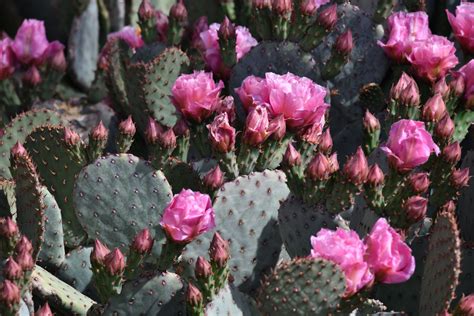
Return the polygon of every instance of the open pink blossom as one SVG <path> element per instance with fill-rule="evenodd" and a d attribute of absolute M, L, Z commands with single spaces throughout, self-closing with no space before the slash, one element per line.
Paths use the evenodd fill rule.
<path fill-rule="evenodd" d="M 409 171 L 427 162 L 432 152 L 439 154 L 441 150 L 434 142 L 430 133 L 426 131 L 424 122 L 403 119 L 393 124 L 389 133 L 389 137 L 387 143 L 380 148 L 387 154 L 390 163 L 394 168 L 401 172 Z"/>
<path fill-rule="evenodd" d="M 268 91 L 265 79 L 251 75 L 249 76 L 242 82 L 241 87 L 235 90 L 243 104 L 244 108 L 248 111 L 252 108 L 259 104 L 266 103 L 268 102 Z"/>
<path fill-rule="evenodd" d="M 215 227 L 214 210 L 209 196 L 201 193 L 183 189 L 180 193 L 174 196 L 172 200 L 165 209 L 160 224 L 170 239 L 177 243 L 188 243 L 201 234 L 210 230 Z"/>
<path fill-rule="evenodd" d="M 401 283 L 407 281 L 413 274 L 415 270 L 415 260 L 412 255 L 410 247 L 403 241 L 401 237 L 388 223 L 385 218 L 380 218 L 375 224 L 370 233 L 365 239 L 365 243 L 367 247 L 365 258 L 375 275 L 376 280 L 382 283 Z"/>
<path fill-rule="evenodd" d="M 462 76 L 464 80 L 464 96 L 467 103 L 467 107 L 469 108 L 473 108 L 474 106 L 474 60 L 471 60 L 471 61 L 459 69 L 460 70 L 453 75 L 456 77 Z"/>
<path fill-rule="evenodd" d="M 311 246 L 312 244 L 311 256 L 315 258 L 321 258 L 332 261 L 340 266 L 344 273 L 346 278 L 346 287 L 345 296 L 351 296 L 366 286 L 370 286 L 374 280 L 374 276 L 370 270 L 368 265 L 364 260 L 364 256 L 366 247 L 355 231 L 350 231 L 339 228 L 335 231 L 325 229 L 321 229 L 316 236 L 311 236 Z"/>
<path fill-rule="evenodd" d="M 13 74 L 15 69 L 14 66 L 14 57 L 10 47 L 11 43 L 11 39 L 7 38 L 2 39 L 4 40 L 0 40 L 0 80 L 7 78 Z"/>
<path fill-rule="evenodd" d="M 451 25 L 454 34 L 456 38 L 464 49 L 472 55 L 474 52 L 474 23 L 473 25 L 474 17 L 474 3 L 462 2 L 456 9 L 456 15 L 454 15 L 447 10 L 446 11 L 449 22 Z"/>
<path fill-rule="evenodd" d="M 410 13 L 400 12 L 396 12 L 388 18 L 389 37 L 386 43 L 379 42 L 378 44 L 383 48 L 385 52 L 391 59 L 402 62 L 406 60 L 406 56 L 411 50 L 411 46 L 413 42 L 418 41 L 425 40 L 431 36 L 431 32 L 429 26 L 428 15 L 424 12 L 416 12 Z"/>
<path fill-rule="evenodd" d="M 112 33 L 108 35 L 107 40 L 108 41 L 115 39 L 121 39 L 125 41 L 130 47 L 134 49 L 142 47 L 144 44 L 143 38 L 142 40 L 140 29 L 130 26 L 125 26 L 119 31 Z"/>
<path fill-rule="evenodd" d="M 213 79 L 212 73 L 207 73 L 203 71 L 196 71 L 191 74 L 184 74 L 178 77 L 174 85 L 171 90 L 172 94 L 172 100 L 177 109 L 188 119 L 192 120 L 199 123 L 206 119 L 216 110 L 219 105 L 219 95 L 224 85 L 222 81 L 220 81 L 216 84 Z"/>
<path fill-rule="evenodd" d="M 414 42 L 411 46 L 411 51 L 407 58 L 418 76 L 419 77 L 431 82 L 435 82 L 446 75 L 448 71 L 455 67 L 458 63 L 458 59 L 455 54 L 456 50 L 453 43 L 443 36 L 432 35 L 428 40 Z"/>
<path fill-rule="evenodd" d="M 48 42 L 44 25 L 44 22 L 32 19 L 24 20 L 17 32 L 11 47 L 15 55 L 17 60 L 24 64 L 36 63 L 40 61 L 48 46 Z"/>

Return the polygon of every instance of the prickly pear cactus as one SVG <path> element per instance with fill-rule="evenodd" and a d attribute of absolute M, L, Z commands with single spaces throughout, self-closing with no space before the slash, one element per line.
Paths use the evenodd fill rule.
<path fill-rule="evenodd" d="M 213 297 L 212 301 L 207 304 L 205 311 L 206 315 L 221 316 L 232 315 L 241 316 L 245 316 L 258 315 L 259 313 L 257 309 L 255 304 L 251 298 L 240 292 L 235 288 L 231 285 L 227 285 L 221 289 L 217 295 Z"/>
<path fill-rule="evenodd" d="M 91 284 L 92 280 L 92 269 L 90 260 L 90 256 L 93 249 L 90 247 L 79 247 L 67 253 L 65 260 L 61 264 L 56 274 L 59 278 L 70 285 L 74 288 L 82 293 L 88 293 L 92 286 Z"/>
<path fill-rule="evenodd" d="M 0 179 L 0 217 L 16 217 L 16 210 L 15 189 L 15 184 L 13 180 Z"/>
<path fill-rule="evenodd" d="M 469 187 L 465 188 L 462 192 L 462 194 L 458 201 L 457 214 L 459 226 L 462 238 L 466 241 L 470 242 L 474 242 L 474 230 L 472 229 L 474 226 L 474 214 L 473 210 L 474 200 L 474 182 L 473 178 L 471 178 Z M 470 168 L 470 174 L 474 176 L 474 151 L 467 152 L 467 154 L 462 163 L 462 168 Z"/>

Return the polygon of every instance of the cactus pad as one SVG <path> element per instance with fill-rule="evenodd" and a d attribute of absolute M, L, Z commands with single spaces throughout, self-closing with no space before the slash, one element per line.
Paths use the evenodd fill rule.
<path fill-rule="evenodd" d="M 15 185 L 14 181 L 5 179 L 0 179 L 0 217 L 7 217 L 9 216 L 16 217 L 16 208 L 15 189 Z"/>
<path fill-rule="evenodd" d="M 235 288 L 231 285 L 227 285 L 221 289 L 217 295 L 213 297 L 212 301 L 208 303 L 205 310 L 205 314 L 211 316 L 225 316 L 229 315 L 236 316 L 250 316 L 259 314 L 254 301 L 246 295 L 240 292 Z"/>
<path fill-rule="evenodd" d="M 56 274 L 59 278 L 73 287 L 82 293 L 85 293 L 90 287 L 92 280 L 92 269 L 90 261 L 90 256 L 93 249 L 92 247 L 80 247 L 71 251 L 67 254 L 65 259 L 62 263 L 59 269 Z"/>
<path fill-rule="evenodd" d="M 258 305 L 261 312 L 265 315 L 325 315 L 331 313 L 337 306 L 344 293 L 346 285 L 344 275 L 337 265 L 329 261 L 318 259 L 296 259 L 281 264 L 263 281 L 258 297 Z"/>
<path fill-rule="evenodd" d="M 110 247 L 119 247 L 125 251 L 138 232 L 145 228 L 149 228 L 152 233 L 156 231 L 156 245 L 164 236 L 161 229 L 156 229 L 159 223 L 162 212 L 172 198 L 171 188 L 162 173 L 153 169 L 149 163 L 132 155 L 121 154 L 119 155 L 111 155 L 100 158 L 82 170 L 78 177 L 74 191 L 74 204 L 79 221 L 88 234 L 90 238 L 100 240 Z"/>

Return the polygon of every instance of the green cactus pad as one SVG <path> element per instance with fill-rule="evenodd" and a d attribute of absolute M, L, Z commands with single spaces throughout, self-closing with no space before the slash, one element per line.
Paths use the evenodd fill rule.
<path fill-rule="evenodd" d="M 121 293 L 111 298 L 105 307 L 104 316 L 111 315 L 117 316 L 140 315 L 185 315 L 185 304 L 184 299 L 183 284 L 179 276 L 173 273 L 164 273 L 127 282 L 123 286 Z"/>
<path fill-rule="evenodd" d="M 17 213 L 15 218 L 21 233 L 25 235 L 31 242 L 33 246 L 33 257 L 35 260 L 43 244 L 44 224 L 45 219 L 44 217 L 45 205 L 43 199 L 41 187 L 35 167 L 29 156 L 12 159 L 12 172 L 15 183 L 15 190 Z"/>
<path fill-rule="evenodd" d="M 375 223 L 380 217 L 370 209 L 367 205 L 364 198 L 361 196 L 357 196 L 355 201 L 356 201 L 351 215 L 350 228 L 356 231 L 361 238 L 364 238 L 368 234 L 369 234 L 372 228 Z"/>
<path fill-rule="evenodd" d="M 14 181 L 5 179 L 0 179 L 0 217 L 16 217 L 16 206 L 15 189 L 15 185 Z"/>
<path fill-rule="evenodd" d="M 34 295 L 40 297 L 45 300 L 47 300 L 50 305 L 60 310 L 66 315 L 86 315 L 90 307 L 97 303 L 79 292 L 67 284 L 52 275 L 47 271 L 37 265 L 31 274 L 31 279 Z"/>
<path fill-rule="evenodd" d="M 459 219 L 459 225 L 461 233 L 463 240 L 470 242 L 474 242 L 474 214 L 473 210 L 474 200 L 474 178 L 470 178 L 469 187 L 463 189 L 462 194 L 458 200 L 457 215 Z M 467 152 L 467 154 L 462 163 L 462 168 L 470 168 L 470 174 L 474 176 L 474 151 Z"/>
<path fill-rule="evenodd" d="M 44 126 L 36 128 L 26 139 L 25 147 L 31 154 L 39 173 L 43 183 L 55 198 L 61 211 L 65 246 L 71 248 L 78 246 L 85 239 L 85 234 L 76 217 L 72 198 L 72 194 L 75 180 L 82 168 L 87 163 L 83 160 L 78 158 L 68 149 L 63 141 L 64 135 L 64 127 L 54 126 Z"/>
<path fill-rule="evenodd" d="M 316 235 L 321 228 L 335 229 L 337 225 L 334 222 L 334 215 L 327 212 L 324 205 L 308 205 L 295 196 L 291 196 L 288 200 L 284 202 L 279 210 L 278 217 L 281 238 L 284 242 L 285 248 L 291 257 L 304 257 L 309 255 L 311 250 L 310 237 Z"/>
<path fill-rule="evenodd" d="M 0 177 L 11 179 L 11 174 L 9 169 L 10 165 L 10 151 L 14 144 L 17 142 L 23 143 L 27 137 L 36 127 L 47 124 L 61 124 L 61 119 L 55 112 L 47 110 L 33 110 L 21 114 L 15 117 L 4 129 L 4 134 L 0 139 Z"/>
<path fill-rule="evenodd" d="M 71 251 L 67 254 L 65 259 L 62 263 L 59 269 L 56 274 L 59 278 L 73 287 L 77 290 L 83 293 L 87 294 L 87 292 L 92 286 L 92 269 L 90 261 L 90 256 L 93 249 L 92 247 L 80 247 Z"/>
<path fill-rule="evenodd" d="M 459 231 L 454 214 L 445 211 L 439 213 L 432 227 L 424 270 L 422 280 L 419 315 L 437 315 L 448 309 L 452 300 L 453 300 L 460 272 L 461 258 L 461 242 L 459 236 Z"/>
<path fill-rule="evenodd" d="M 266 171 L 259 173 L 253 173 L 248 176 L 242 176 L 231 182 L 226 183 L 217 193 L 214 204 L 216 228 L 223 238 L 229 241 L 231 257 L 229 263 L 230 272 L 234 279 L 234 283 L 242 292 L 248 292 L 258 287 L 262 275 L 269 269 L 275 266 L 278 260 L 282 245 L 277 219 L 280 203 L 286 199 L 289 193 L 284 173 L 277 171 Z M 198 256 L 204 256 L 207 252 L 214 230 L 198 237 L 183 250 L 182 260 L 193 270 L 195 261 Z"/>
<path fill-rule="evenodd" d="M 79 221 L 91 239 L 99 239 L 110 247 L 119 247 L 125 251 L 137 233 L 145 228 L 150 228 L 151 233 L 155 233 L 156 244 L 160 245 L 164 237 L 161 229 L 157 229 L 160 221 L 162 212 L 172 198 L 171 188 L 162 173 L 153 169 L 149 163 L 132 155 L 122 154 L 118 155 L 111 155 L 100 158 L 82 170 L 78 177 L 73 194 L 76 213 Z"/>
<path fill-rule="evenodd" d="M 44 267 L 45 266 L 55 268 L 59 267 L 65 258 L 65 252 L 62 222 L 61 211 L 56 201 L 50 192 L 43 186 L 42 191 L 45 209 L 44 213 L 45 217 L 45 224 L 44 241 L 38 257 Z"/>
<path fill-rule="evenodd" d="M 453 138 L 454 141 L 458 141 L 461 142 L 465 138 L 469 131 L 469 129 L 474 122 L 474 111 L 463 111 L 463 112 L 456 114 L 454 118 L 455 128 L 455 132 Z"/>
<path fill-rule="evenodd" d="M 259 308 L 263 315 L 327 315 L 337 307 L 344 293 L 346 287 L 344 274 L 337 265 L 329 261 L 318 259 L 295 259 L 289 262 L 284 262 L 277 267 L 263 282 L 257 299 Z"/>
<path fill-rule="evenodd" d="M 205 314 L 209 316 L 226 316 L 230 315 L 235 316 L 253 316 L 259 314 L 254 301 L 249 297 L 243 293 L 240 292 L 235 288 L 231 285 L 227 285 L 221 289 L 217 295 L 213 297 L 212 301 L 208 303 L 205 309 Z"/>
<path fill-rule="evenodd" d="M 178 77 L 182 72 L 184 67 L 189 64 L 189 58 L 179 49 L 173 47 L 166 49 L 149 61 L 145 61 L 132 59 L 126 70 L 126 83 L 127 94 L 129 98 L 131 113 L 141 130 L 145 131 L 146 125 L 148 121 L 148 115 L 152 116 L 161 124 L 170 127 L 174 126 L 178 118 L 175 106 L 172 103 L 170 98 L 172 86 Z"/>

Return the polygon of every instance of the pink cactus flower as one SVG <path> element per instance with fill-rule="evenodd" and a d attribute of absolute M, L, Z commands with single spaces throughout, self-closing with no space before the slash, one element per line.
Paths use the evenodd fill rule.
<path fill-rule="evenodd" d="M 188 243 L 199 235 L 208 231 L 215 227 L 214 211 L 212 207 L 211 199 L 208 195 L 183 189 L 180 193 L 174 196 L 172 200 L 165 209 L 160 224 L 170 239 L 177 243 Z"/>
<path fill-rule="evenodd" d="M 340 266 L 346 277 L 346 286 L 345 297 L 351 296 L 366 286 L 370 286 L 373 282 L 374 276 L 370 270 L 368 265 L 364 260 L 364 255 L 366 251 L 366 247 L 355 231 L 350 231 L 339 228 L 335 231 L 325 229 L 321 229 L 316 236 L 311 236 L 311 246 L 312 244 L 311 256 L 315 258 L 321 258 L 332 261 Z"/>
<path fill-rule="evenodd" d="M 207 73 L 203 71 L 196 71 L 192 74 L 184 74 L 178 77 L 171 91 L 172 93 L 172 100 L 177 109 L 188 119 L 200 123 L 214 113 L 219 105 L 219 95 L 224 86 L 223 82 L 220 81 L 216 84 L 213 79 L 212 73 Z"/>
<path fill-rule="evenodd" d="M 11 45 L 12 41 L 8 38 L 4 38 L 3 40 L 0 40 L 0 81 L 9 77 L 13 74 L 15 70 L 14 65 L 14 56 L 11 49 Z"/>
<path fill-rule="evenodd" d="M 413 169 L 427 162 L 432 152 L 435 152 L 437 156 L 440 152 L 439 148 L 434 142 L 430 133 L 426 131 L 424 122 L 409 120 L 400 120 L 392 125 L 387 143 L 381 148 L 387 155 L 390 163 L 394 168 L 401 172 L 405 172 Z"/>
<path fill-rule="evenodd" d="M 259 105 L 251 111 L 247 117 L 245 127 L 244 134 L 243 138 L 246 143 L 253 146 L 257 146 L 263 143 L 271 134 L 269 118 L 267 110 L 264 106 Z"/>
<path fill-rule="evenodd" d="M 54 41 L 49 44 L 47 48 L 42 57 L 43 61 L 45 61 L 49 66 L 58 71 L 64 72 L 65 71 L 67 66 L 65 57 L 64 52 L 64 45 L 62 44 L 58 41 Z"/>
<path fill-rule="evenodd" d="M 376 280 L 382 283 L 392 284 L 405 282 L 412 276 L 415 270 L 415 260 L 411 253 L 410 247 L 403 241 L 401 237 L 388 223 L 385 218 L 380 218 L 375 224 L 370 233 L 365 239 L 365 243 L 367 247 L 365 258 L 375 275 Z"/>
<path fill-rule="evenodd" d="M 241 87 L 235 90 L 239 97 L 244 107 L 247 111 L 259 104 L 268 102 L 269 96 L 265 78 L 261 78 L 251 75 L 242 82 Z"/>
<path fill-rule="evenodd" d="M 464 80 L 464 97 L 467 103 L 466 106 L 471 109 L 474 108 L 474 60 L 471 60 L 471 61 L 459 69 L 459 71 L 455 73 L 455 76 L 460 80 L 461 76 Z"/>
<path fill-rule="evenodd" d="M 385 43 L 380 42 L 378 43 L 384 50 L 387 55 L 392 59 L 399 62 L 405 61 L 407 53 L 410 53 L 412 43 L 416 41 L 422 41 L 427 39 L 432 35 L 429 26 L 428 15 L 424 12 L 404 13 L 406 12 L 397 12 L 388 17 L 389 34 L 388 41 Z"/>
<path fill-rule="evenodd" d="M 32 19 L 28 20 L 24 20 L 17 32 L 11 47 L 15 55 L 17 60 L 26 65 L 32 63 L 39 63 L 41 60 L 44 53 L 48 47 L 48 42 L 44 25 L 44 22 Z"/>
<path fill-rule="evenodd" d="M 473 23 L 474 17 L 474 3 L 462 2 L 456 9 L 456 15 L 454 15 L 447 10 L 446 11 L 449 22 L 453 30 L 454 35 L 464 49 L 472 55 L 474 52 L 474 27 Z"/>
<path fill-rule="evenodd" d="M 220 153 L 227 153 L 234 150 L 235 145 L 236 133 L 235 129 L 229 123 L 227 112 L 223 112 L 215 117 L 214 121 L 210 124 L 206 125 L 209 131 L 209 137 L 211 144 L 216 151 Z"/>
<path fill-rule="evenodd" d="M 110 41 L 114 39 L 121 39 L 125 41 L 130 47 L 134 49 L 142 47 L 144 44 L 143 38 L 142 40 L 140 29 L 130 26 L 126 26 L 119 31 L 109 34 L 106 41 Z"/>
<path fill-rule="evenodd" d="M 407 59 L 411 64 L 417 75 L 421 78 L 431 82 L 435 82 L 446 75 L 448 71 L 455 67 L 458 63 L 458 59 L 455 54 L 456 50 L 453 43 L 443 36 L 432 35 L 430 38 L 425 41 L 420 41 L 414 42 L 411 46 L 411 52 L 407 55 Z"/>

